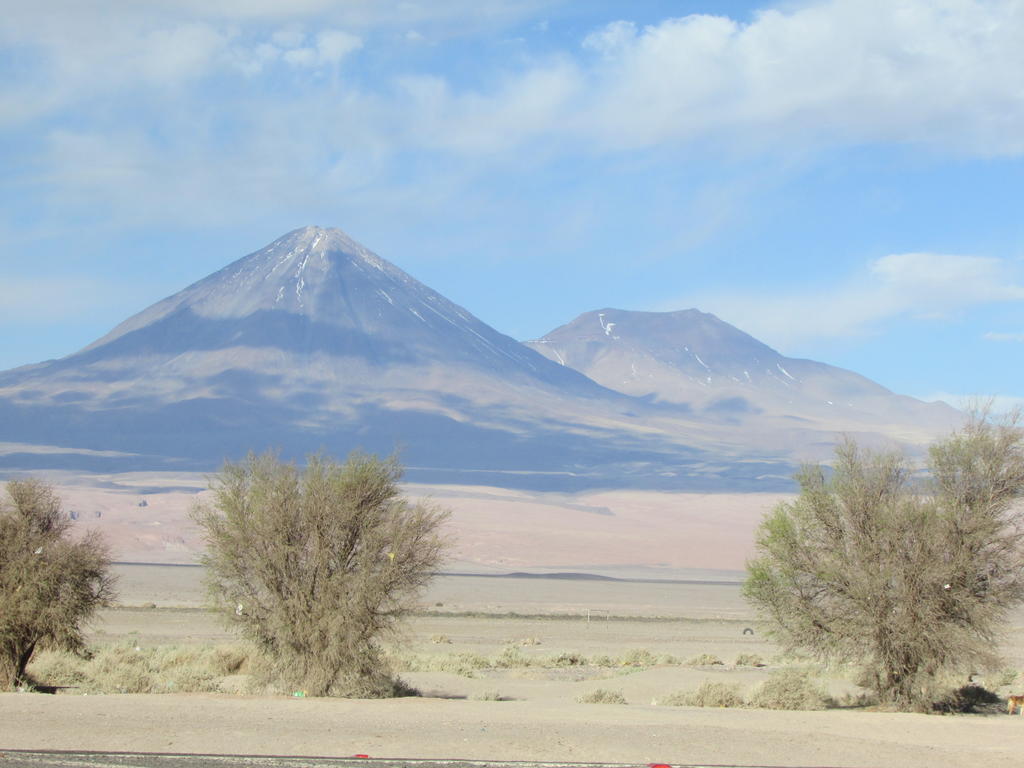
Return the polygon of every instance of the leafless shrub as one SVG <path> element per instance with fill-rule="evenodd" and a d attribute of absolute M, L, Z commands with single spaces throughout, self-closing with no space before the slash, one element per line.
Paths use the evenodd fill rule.
<path fill-rule="evenodd" d="M 98 648 L 83 656 L 55 650 L 41 652 L 27 671 L 36 684 L 73 687 L 85 693 L 132 693 L 215 692 L 221 690 L 221 680 L 227 676 L 241 674 L 249 668 L 253 649 L 240 645 L 181 645 L 141 647 L 130 641 Z"/>
<path fill-rule="evenodd" d="M 475 701 L 507 701 L 511 699 L 494 690 L 489 690 L 477 693 L 471 696 L 471 699 Z"/>
<path fill-rule="evenodd" d="M 742 707 L 744 702 L 737 686 L 724 683 L 705 680 L 696 690 L 676 692 L 665 697 L 660 703 L 666 706 L 684 706 L 730 708 Z"/>
<path fill-rule="evenodd" d="M 625 652 L 620 658 L 619 662 L 621 666 L 628 666 L 643 667 L 654 666 L 658 661 L 657 657 L 647 649 L 631 649 Z"/>
<path fill-rule="evenodd" d="M 766 709 L 797 710 L 820 710 L 828 707 L 830 700 L 821 685 L 814 681 L 809 673 L 799 670 L 787 669 L 773 673 L 756 687 L 747 700 L 751 707 Z"/>
<path fill-rule="evenodd" d="M 595 704 L 627 704 L 627 701 L 621 692 L 612 690 L 598 688 L 577 698 L 578 703 Z"/>
<path fill-rule="evenodd" d="M 687 666 L 714 666 L 723 665 L 723 661 L 718 657 L 713 654 L 708 653 L 704 653 L 689 659 L 686 663 Z"/>
<path fill-rule="evenodd" d="M 50 486 L 36 480 L 8 481 L 6 488 L 8 500 L 0 497 L 0 690 L 10 690 L 27 682 L 26 669 L 35 651 L 50 647 L 78 651 L 83 649 L 82 627 L 98 609 L 112 601 L 114 580 L 109 571 L 110 562 L 107 550 L 98 533 L 91 532 L 75 542 L 70 538 L 71 519 L 62 512 L 61 502 Z"/>
<path fill-rule="evenodd" d="M 427 503 L 408 503 L 397 486 L 402 471 L 395 457 L 385 460 L 355 452 L 343 465 L 315 455 L 303 472 L 271 455 L 251 456 L 239 464 L 228 463 L 212 481 L 213 505 L 195 507 L 193 515 L 206 536 L 208 584 L 214 604 L 266 657 L 269 682 L 313 696 L 336 695 L 369 697 L 399 695 L 407 689 L 388 670 L 378 643 L 414 608 L 419 594 L 441 562 L 447 542 L 439 531 L 448 513 Z"/>
<path fill-rule="evenodd" d="M 744 653 L 737 656 L 734 666 L 739 667 L 762 667 L 766 666 L 764 659 L 760 655 Z"/>
<path fill-rule="evenodd" d="M 1010 609 L 1024 600 L 1024 532 L 1013 504 L 1024 491 L 1024 439 L 1018 417 L 993 425 L 983 412 L 972 415 L 965 427 L 930 449 L 930 479 L 915 486 L 905 460 L 899 455 L 867 452 L 848 440 L 837 450 L 834 474 L 830 479 L 821 467 L 806 467 L 798 476 L 802 492 L 795 502 L 780 504 L 762 524 L 757 537 L 758 558 L 749 564 L 745 595 L 771 620 L 775 637 L 786 650 L 830 662 L 859 664 L 882 703 L 906 710 L 930 708 L 935 682 L 944 673 L 964 677 L 974 669 L 995 667 L 998 632 Z"/>

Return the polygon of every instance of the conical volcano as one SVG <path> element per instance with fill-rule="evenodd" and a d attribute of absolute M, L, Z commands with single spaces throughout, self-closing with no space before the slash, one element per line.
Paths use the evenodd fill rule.
<path fill-rule="evenodd" d="M 223 362 L 250 353 L 241 350 L 272 349 L 313 359 L 318 355 L 352 358 L 380 366 L 396 363 L 464 364 L 504 375 L 519 373 L 529 376 L 553 369 L 538 363 L 538 357 L 339 231 L 310 226 L 294 231 L 125 321 L 104 337 L 63 362 L 77 366 L 90 359 L 128 358 L 138 355 L 173 355 L 200 350 L 219 352 Z"/>
<path fill-rule="evenodd" d="M 961 415 L 945 404 L 930 404 L 897 394 L 857 373 L 816 361 L 788 357 L 710 313 L 692 309 L 670 312 L 639 312 L 607 308 L 586 313 L 527 345 L 562 365 L 573 368 L 606 387 L 635 396 L 668 403 L 686 403 L 699 413 L 733 419 L 757 415 L 764 419 L 786 420 L 832 432 L 884 429 L 893 434 L 911 435 L 916 428 L 922 440 L 955 427 Z"/>
<path fill-rule="evenodd" d="M 6 440 L 127 453 L 126 465 L 158 458 L 198 467 L 252 450 L 275 448 L 297 455 L 322 449 L 342 454 L 356 447 L 384 452 L 403 446 L 407 463 L 440 470 L 552 470 L 612 452 L 604 437 L 635 428 L 634 402 L 508 338 L 336 229 L 308 227 L 291 232 L 126 320 L 96 342 L 69 357 L 0 373 L 0 408 Z"/>

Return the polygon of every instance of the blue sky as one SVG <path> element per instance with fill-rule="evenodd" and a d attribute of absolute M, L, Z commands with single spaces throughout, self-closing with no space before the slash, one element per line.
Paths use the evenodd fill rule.
<path fill-rule="evenodd" d="M 852 368 L 899 392 L 930 398 L 990 395 L 1024 403 L 1024 0 L 825 0 L 783 3 L 523 0 L 150 0 L 48 0 L 9 4 L 0 20 L 0 369 L 70 354 L 133 313 L 300 225 L 336 226 L 510 336 L 533 339 L 591 309 L 673 310 L 694 306 L 716 314 L 787 354 Z"/>

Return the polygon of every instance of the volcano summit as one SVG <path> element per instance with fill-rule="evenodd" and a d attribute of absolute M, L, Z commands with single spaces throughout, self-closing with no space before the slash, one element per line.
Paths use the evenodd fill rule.
<path fill-rule="evenodd" d="M 796 458 L 808 458 L 807 446 L 827 446 L 836 438 L 829 422 L 789 421 L 760 407 L 724 415 L 684 396 L 686 388 L 668 382 L 661 398 L 644 397 L 580 359 L 578 366 L 605 385 L 497 331 L 336 229 L 308 227 L 292 232 L 126 320 L 96 342 L 67 357 L 0 373 L 0 442 L 16 446 L 0 456 L 0 464 L 9 468 L 142 469 L 211 469 L 250 450 L 276 449 L 293 458 L 322 449 L 341 456 L 355 448 L 386 453 L 400 447 L 412 479 L 485 483 L 571 490 L 596 486 L 761 489 L 786 485 Z M 919 425 L 897 424 L 888 435 L 914 444 L 930 437 Z M 634 316 L 622 315 L 618 323 L 649 335 Z M 572 333 L 552 337 L 567 354 Z M 603 324 L 601 343 L 616 340 Z M 537 348 L 550 355 L 554 345 Z"/>

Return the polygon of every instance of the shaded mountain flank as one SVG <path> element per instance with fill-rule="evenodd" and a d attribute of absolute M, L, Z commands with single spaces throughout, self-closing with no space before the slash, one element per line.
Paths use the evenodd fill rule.
<path fill-rule="evenodd" d="M 818 429 L 848 432 L 874 431 L 911 442 L 921 433 L 939 433 L 953 428 L 959 418 L 958 411 L 943 403 L 927 403 L 897 394 L 852 371 L 810 360 L 789 358 L 713 315 L 693 309 L 671 312 L 641 312 L 605 309 L 583 314 L 527 346 L 609 388 L 657 403 L 684 403 L 706 417 L 740 421 L 757 416 L 772 420 L 784 419 Z"/>
<path fill-rule="evenodd" d="M 824 456 L 840 428 L 918 445 L 932 436 L 933 424 L 917 424 L 911 407 L 894 426 L 882 411 L 876 420 L 808 418 L 809 410 L 778 413 L 790 374 L 813 401 L 825 372 L 840 370 L 808 361 L 790 361 L 712 317 L 706 324 L 733 332 L 683 344 L 727 378 L 746 365 L 752 380 L 768 382 L 767 370 L 778 363 L 781 389 L 728 387 L 709 399 L 704 385 L 669 386 L 666 371 L 683 378 L 698 373 L 680 353 L 676 365 L 653 349 L 671 345 L 675 327 L 651 317 L 661 330 L 632 336 L 635 313 L 592 313 L 528 346 L 507 337 L 335 229 L 308 227 L 292 232 L 124 321 L 101 339 L 67 357 L 0 373 L 0 467 L 111 470 L 213 468 L 250 450 L 272 449 L 295 459 L 319 450 L 342 456 L 356 448 L 385 454 L 400 447 L 410 481 L 467 483 L 568 491 L 602 487 L 774 490 L 785 487 L 798 460 Z M 857 401 L 866 409 L 898 397 L 854 373 L 841 372 L 865 392 Z M 647 359 L 659 361 L 659 387 L 629 385 L 621 371 L 646 370 Z M 602 338 L 588 338 L 587 324 L 596 323 Z"/>

